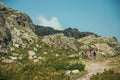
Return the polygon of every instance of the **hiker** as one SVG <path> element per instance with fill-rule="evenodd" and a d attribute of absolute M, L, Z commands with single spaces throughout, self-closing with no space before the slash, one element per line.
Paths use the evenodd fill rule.
<path fill-rule="evenodd" d="M 91 49 L 89 52 L 89 58 L 92 59 L 93 53 Z"/>
<path fill-rule="evenodd" d="M 94 48 L 93 53 L 94 58 L 96 58 L 96 50 Z"/>

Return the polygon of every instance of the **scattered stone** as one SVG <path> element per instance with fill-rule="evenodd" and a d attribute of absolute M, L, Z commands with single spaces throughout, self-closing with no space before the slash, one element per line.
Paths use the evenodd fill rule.
<path fill-rule="evenodd" d="M 45 54 L 49 54 L 47 52 L 43 52 Z"/>
<path fill-rule="evenodd" d="M 36 56 L 36 53 L 33 51 L 28 51 L 28 55 L 29 55 L 28 59 L 34 59 L 34 56 Z"/>
<path fill-rule="evenodd" d="M 68 56 L 68 57 L 72 58 L 79 57 L 79 55 L 77 54 L 73 54 Z"/>
<path fill-rule="evenodd" d="M 33 57 L 34 59 L 38 57 L 36 56 L 35 54 Z"/>
<path fill-rule="evenodd" d="M 71 73 L 73 74 L 77 74 L 81 72 L 78 70 L 72 70 Z"/>
<path fill-rule="evenodd" d="M 53 50 L 51 50 L 51 53 L 53 53 Z"/>
<path fill-rule="evenodd" d="M 29 56 L 28 59 L 34 59 L 33 56 Z"/>
<path fill-rule="evenodd" d="M 67 70 L 66 73 L 68 75 L 72 72 L 69 70 Z"/>
<path fill-rule="evenodd" d="M 36 47 L 39 47 L 38 43 L 37 45 L 36 43 Z"/>
<path fill-rule="evenodd" d="M 18 59 L 23 59 L 23 57 L 18 57 Z"/>
<path fill-rule="evenodd" d="M 15 61 L 11 59 L 5 59 L 1 61 L 5 63 L 11 63 Z"/>
<path fill-rule="evenodd" d="M 15 53 L 11 54 L 14 56 L 18 56 L 20 54 Z"/>
<path fill-rule="evenodd" d="M 106 56 L 106 53 L 102 52 L 100 52 L 100 55 L 104 57 Z"/>
<path fill-rule="evenodd" d="M 2 60 L 6 58 L 5 57 L 1 57 Z"/>
<path fill-rule="evenodd" d="M 10 50 L 13 51 L 16 49 L 13 47 L 11 47 Z"/>
<path fill-rule="evenodd" d="M 30 56 L 34 56 L 36 53 L 33 51 L 28 51 L 28 55 Z"/>
<path fill-rule="evenodd" d="M 59 54 L 55 54 L 56 57 L 61 56 Z"/>
<path fill-rule="evenodd" d="M 13 56 L 8 56 L 13 60 L 16 60 L 18 58 Z"/>
<path fill-rule="evenodd" d="M 43 59 L 40 55 L 38 58 L 39 60 L 43 60 L 44 58 Z"/>
<path fill-rule="evenodd" d="M 38 59 L 34 59 L 33 62 L 38 62 L 40 60 Z"/>
<path fill-rule="evenodd" d="M 34 51 L 38 51 L 37 48 L 34 47 Z"/>
<path fill-rule="evenodd" d="M 16 62 L 20 65 L 22 65 L 22 63 L 20 62 Z"/>

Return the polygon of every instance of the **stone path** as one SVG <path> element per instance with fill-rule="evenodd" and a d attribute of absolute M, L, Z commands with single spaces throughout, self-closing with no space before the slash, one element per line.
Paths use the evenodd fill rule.
<path fill-rule="evenodd" d="M 90 61 L 86 63 L 85 62 L 86 68 L 84 69 L 88 71 L 88 72 L 85 76 L 81 77 L 78 79 L 75 80 L 90 80 L 90 77 L 94 74 L 99 73 L 97 72 L 101 73 L 105 70 L 103 69 L 108 69 L 107 65 L 106 67 L 107 62 L 96 62 Z"/>

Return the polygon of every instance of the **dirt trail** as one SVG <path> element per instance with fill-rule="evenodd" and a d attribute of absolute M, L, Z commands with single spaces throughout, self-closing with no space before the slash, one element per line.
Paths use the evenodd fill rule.
<path fill-rule="evenodd" d="M 86 75 L 81 77 L 81 78 L 75 80 L 90 80 L 90 77 L 94 74 L 98 73 L 99 71 L 101 73 L 105 70 L 103 69 L 108 69 L 106 60 L 105 62 L 100 62 L 88 61 L 90 62 L 85 62 L 86 68 L 84 69 L 88 71 L 88 73 Z"/>

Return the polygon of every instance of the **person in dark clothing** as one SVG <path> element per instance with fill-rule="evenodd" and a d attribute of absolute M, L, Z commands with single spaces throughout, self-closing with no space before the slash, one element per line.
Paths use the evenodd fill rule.
<path fill-rule="evenodd" d="M 94 58 L 96 58 L 96 50 L 94 48 L 93 53 Z"/>

